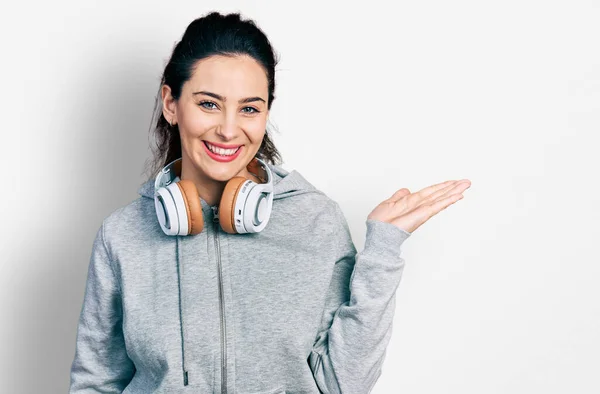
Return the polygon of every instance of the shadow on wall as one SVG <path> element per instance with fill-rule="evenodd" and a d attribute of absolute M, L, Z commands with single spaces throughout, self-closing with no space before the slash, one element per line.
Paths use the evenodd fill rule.
<path fill-rule="evenodd" d="M 41 221 L 39 228 L 23 237 L 21 243 L 12 245 L 8 255 L 21 256 L 20 261 L 11 263 L 31 266 L 14 272 L 36 273 L 14 279 L 19 296 L 6 300 L 11 310 L 7 328 L 12 348 L 5 349 L 7 357 L 2 368 L 7 378 L 3 380 L 3 392 L 18 393 L 56 393 L 68 391 L 70 367 L 74 357 L 77 325 L 82 305 L 93 240 L 104 218 L 116 209 L 139 197 L 137 191 L 144 179 L 142 172 L 145 161 L 150 155 L 148 134 L 155 97 L 160 80 L 160 62 L 156 62 L 156 53 L 151 54 L 155 64 L 149 62 L 140 48 L 107 46 L 96 52 L 96 56 L 78 60 L 75 75 L 60 86 L 60 96 L 69 98 L 66 107 L 70 114 L 64 124 L 51 125 L 52 130 L 60 130 L 65 142 L 61 151 L 48 153 L 59 157 L 58 162 L 67 180 L 44 194 L 54 194 L 57 204 L 48 203 L 48 211 L 62 219 Z"/>

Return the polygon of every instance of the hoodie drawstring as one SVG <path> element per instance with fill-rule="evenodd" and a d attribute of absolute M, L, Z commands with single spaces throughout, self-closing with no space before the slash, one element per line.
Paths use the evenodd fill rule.
<path fill-rule="evenodd" d="M 175 236 L 176 240 L 176 258 L 177 268 L 178 284 L 179 296 L 178 294 L 179 302 L 179 309 L 180 331 L 181 338 L 182 360 L 182 366 L 183 374 L 184 386 L 188 386 L 188 373 L 185 368 L 185 348 L 184 329 L 182 307 L 182 295 L 181 278 L 182 274 L 180 265 L 180 249 L 179 236 Z"/>

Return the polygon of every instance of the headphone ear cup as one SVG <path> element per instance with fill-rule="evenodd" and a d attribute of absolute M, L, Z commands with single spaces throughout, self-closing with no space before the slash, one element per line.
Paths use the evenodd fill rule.
<path fill-rule="evenodd" d="M 199 195 L 195 184 L 189 180 L 180 180 L 176 183 L 180 190 L 184 201 L 188 224 L 188 228 L 187 235 L 196 235 L 203 231 L 204 224 L 203 213 Z"/>
<path fill-rule="evenodd" d="M 234 210 L 239 191 L 241 187 L 247 179 L 243 177 L 237 176 L 230 179 L 225 186 L 219 205 L 219 219 L 221 227 L 224 231 L 231 234 L 235 234 L 237 233 L 234 221 Z"/>

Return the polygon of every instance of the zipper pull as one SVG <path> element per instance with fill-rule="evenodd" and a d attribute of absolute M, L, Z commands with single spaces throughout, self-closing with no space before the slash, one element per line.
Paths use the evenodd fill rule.
<path fill-rule="evenodd" d="M 213 223 L 218 223 L 219 221 L 219 219 L 218 206 L 215 206 L 211 207 L 213 211 Z"/>

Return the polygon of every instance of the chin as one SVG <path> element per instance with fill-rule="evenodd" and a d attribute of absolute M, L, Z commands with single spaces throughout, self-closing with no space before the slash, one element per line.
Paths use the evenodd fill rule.
<path fill-rule="evenodd" d="M 228 181 L 239 174 L 245 167 L 237 163 L 236 164 L 230 163 L 222 163 L 214 162 L 209 164 L 209 168 L 204 168 L 200 167 L 205 174 L 210 178 L 216 181 L 224 182 Z M 240 163 L 245 162 L 240 159 Z"/>

